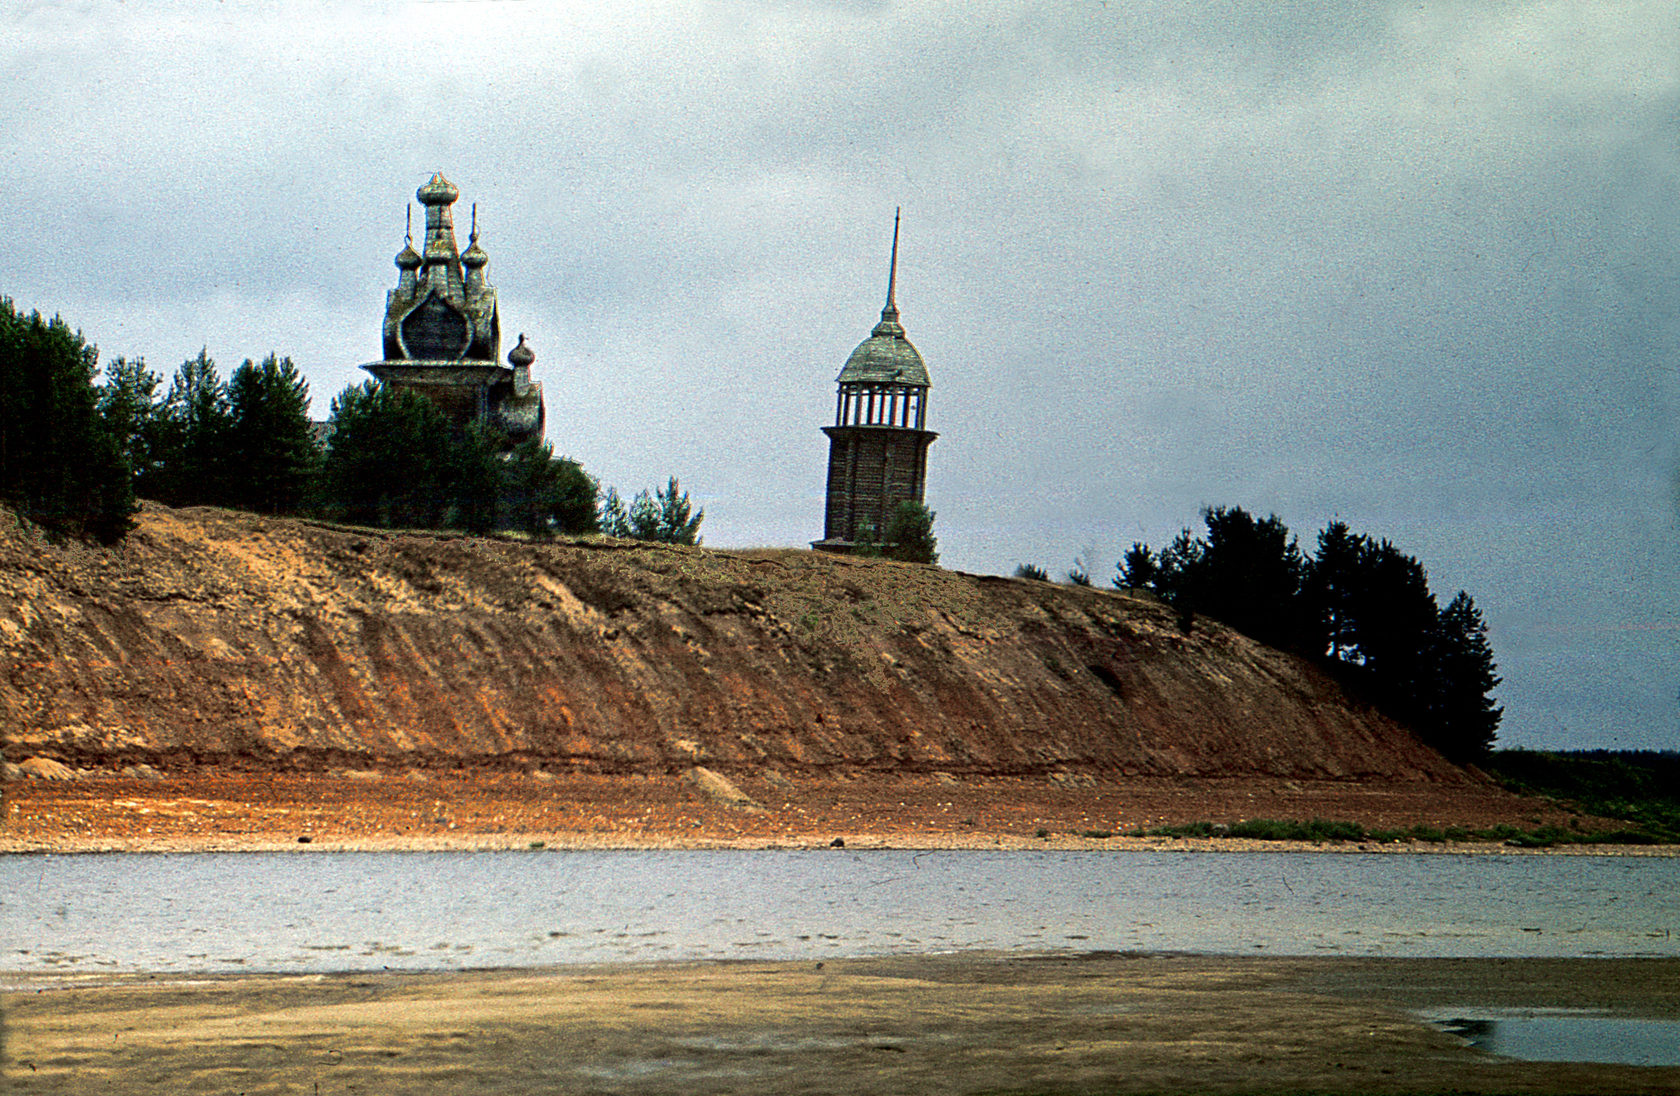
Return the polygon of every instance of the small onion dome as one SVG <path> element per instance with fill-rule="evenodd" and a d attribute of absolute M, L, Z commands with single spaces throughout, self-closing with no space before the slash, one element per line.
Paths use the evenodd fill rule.
<path fill-rule="evenodd" d="M 414 270 L 419 268 L 423 261 L 420 255 L 413 248 L 410 240 L 395 258 L 395 265 L 399 268 L 405 270 Z"/>
<path fill-rule="evenodd" d="M 516 368 L 529 368 L 536 358 L 535 354 L 526 343 L 526 336 L 521 332 L 517 345 L 508 353 L 508 362 Z"/>
<path fill-rule="evenodd" d="M 488 255 L 477 243 L 476 233 L 470 240 L 469 247 L 461 254 L 460 258 L 463 265 L 472 269 L 482 268 L 488 263 Z"/>
<path fill-rule="evenodd" d="M 421 203 L 429 206 L 436 205 L 449 205 L 455 202 L 459 195 L 457 188 L 446 179 L 440 172 L 436 172 L 427 183 L 417 190 L 416 197 Z"/>

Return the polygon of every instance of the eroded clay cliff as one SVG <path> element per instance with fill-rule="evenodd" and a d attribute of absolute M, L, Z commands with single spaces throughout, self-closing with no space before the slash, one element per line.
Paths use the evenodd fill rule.
<path fill-rule="evenodd" d="M 1185 633 L 1163 605 L 1118 593 L 789 550 L 737 552 L 608 541 L 531 544 L 496 539 L 366 532 L 212 510 L 147 507 L 126 543 L 112 550 L 50 542 L 0 512 L 0 711 L 8 759 L 44 754 L 74 761 L 176 759 L 264 764 L 318 764 L 333 758 L 404 764 L 562 764 L 612 772 L 670 770 L 698 763 L 728 769 L 893 769 L 1012 773 L 1078 770 L 1157 775 L 1237 774 L 1455 782 L 1466 777 L 1305 663 L 1205 621 Z"/>

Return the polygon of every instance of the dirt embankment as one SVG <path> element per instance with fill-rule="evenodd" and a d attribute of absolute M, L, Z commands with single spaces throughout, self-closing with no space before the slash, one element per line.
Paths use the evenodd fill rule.
<path fill-rule="evenodd" d="M 489 765 L 619 774 L 678 772 L 698 764 L 727 773 L 941 772 L 972 778 L 1097 772 L 1112 777 L 1264 777 L 1462 785 L 1474 781 L 1304 663 L 1209 622 L 1185 632 L 1163 605 L 1122 594 L 790 550 L 733 552 L 598 540 L 535 545 L 487 538 L 374 533 L 204 509 L 173 510 L 148 504 L 126 543 L 112 550 L 49 542 L 5 515 L 0 523 L 0 707 L 8 761 L 47 755 L 75 765 L 219 763 L 268 767 Z"/>

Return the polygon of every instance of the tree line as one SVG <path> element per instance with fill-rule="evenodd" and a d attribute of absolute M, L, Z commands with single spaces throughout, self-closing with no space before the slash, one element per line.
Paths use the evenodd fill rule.
<path fill-rule="evenodd" d="M 1178 611 L 1182 627 L 1190 627 L 1198 613 L 1213 617 L 1259 641 L 1315 659 L 1386 714 L 1411 727 L 1420 738 L 1453 760 L 1465 761 L 1484 756 L 1494 743 L 1503 712 L 1489 694 L 1500 682 L 1484 620 L 1471 595 L 1461 590 L 1442 609 L 1431 591 L 1424 565 L 1386 540 L 1353 533 L 1344 521 L 1332 521 L 1318 535 L 1315 554 L 1308 556 L 1275 514 L 1259 520 L 1242 508 L 1220 506 L 1203 509 L 1204 535 L 1185 529 L 1159 552 L 1135 542 L 1116 567 L 1115 587 L 1152 591 Z"/>
<path fill-rule="evenodd" d="M 98 384 L 98 352 L 61 319 L 17 312 L 11 301 L 0 296 L 0 500 L 50 531 L 112 543 L 128 532 L 140 496 L 175 506 L 212 505 L 280 515 L 304 514 L 385 527 L 518 531 L 537 536 L 595 533 L 697 545 L 704 511 L 693 507 L 674 475 L 665 488 L 638 493 L 628 505 L 570 458 L 557 456 L 547 442 L 535 439 L 507 450 L 501 438 L 479 425 L 460 430 L 425 396 L 370 381 L 344 389 L 333 401 L 326 424 L 311 422 L 309 387 L 289 358 L 271 354 L 259 362 L 247 359 L 224 381 L 206 350 L 181 364 L 167 382 L 140 359 L 115 358 Z"/>

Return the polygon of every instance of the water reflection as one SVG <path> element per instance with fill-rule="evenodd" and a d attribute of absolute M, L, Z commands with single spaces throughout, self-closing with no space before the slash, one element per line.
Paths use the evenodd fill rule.
<path fill-rule="evenodd" d="M 1647 1066 L 1680 1066 L 1680 1021 L 1606 1016 L 1576 1010 L 1461 1010 L 1467 1014 L 1440 1015 L 1460 1010 L 1441 1010 L 1427 1017 L 1438 1027 L 1469 1042 L 1474 1047 L 1499 1056 L 1530 1061 L 1614 1063 Z"/>
<path fill-rule="evenodd" d="M 1680 956 L 1680 858 L 1299 855 L 1286 853 L 956 852 L 824 851 L 126 854 L 78 856 L 0 856 L 0 971 L 118 969 L 160 972 L 426 969 L 740 957 L 794 959 L 972 950 L 1179 951 L 1219 954 L 1450 956 Z"/>

